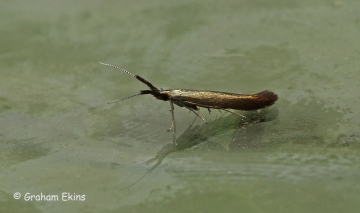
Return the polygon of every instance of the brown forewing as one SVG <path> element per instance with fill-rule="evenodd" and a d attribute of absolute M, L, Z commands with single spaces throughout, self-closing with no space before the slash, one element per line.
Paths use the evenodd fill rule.
<path fill-rule="evenodd" d="M 222 109 L 248 110 L 255 110 L 267 107 L 275 103 L 278 97 L 274 92 L 266 90 L 255 94 L 240 94 L 221 92 L 214 91 L 198 90 L 177 89 L 173 90 L 167 90 L 161 91 L 168 94 L 174 100 L 181 101 L 185 103 L 207 108 Z"/>

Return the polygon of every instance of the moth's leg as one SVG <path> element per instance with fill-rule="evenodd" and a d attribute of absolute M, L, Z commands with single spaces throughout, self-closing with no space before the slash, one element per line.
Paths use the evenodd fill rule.
<path fill-rule="evenodd" d="M 172 101 L 170 100 L 169 99 L 171 109 L 169 111 L 171 112 L 172 118 L 171 125 L 169 129 L 166 131 L 171 131 L 175 125 L 174 112 L 174 106 Z"/>
<path fill-rule="evenodd" d="M 204 121 L 205 123 L 209 123 L 196 112 L 192 109 L 190 108 L 188 108 L 189 110 L 193 112 L 193 113 L 197 115 L 197 117 L 198 117 Z M 186 106 L 185 105 L 185 107 L 186 107 Z"/>
<path fill-rule="evenodd" d="M 196 111 L 195 113 L 195 110 L 187 105 L 180 101 L 177 101 L 174 103 L 181 107 L 184 107 L 191 111 L 195 114 L 206 123 L 208 123 L 205 119 L 200 116 Z M 199 109 L 197 108 L 195 107 L 195 109 Z"/>
<path fill-rule="evenodd" d="M 174 121 L 172 117 L 171 127 L 170 125 L 169 129 L 167 129 L 167 131 L 171 131 L 172 130 L 174 125 Z M 169 111 L 171 111 L 170 109 Z"/>
<path fill-rule="evenodd" d="M 235 112 L 230 111 L 226 109 L 221 109 L 227 112 L 229 112 L 233 114 L 237 115 L 241 117 L 246 118 L 244 115 L 239 114 Z"/>
<path fill-rule="evenodd" d="M 209 113 L 210 115 L 211 113 L 211 112 L 210 108 L 207 108 Z"/>
<path fill-rule="evenodd" d="M 198 117 L 199 116 L 195 116 L 195 117 L 191 124 L 190 123 L 190 128 L 192 126 Z M 189 112 L 191 112 L 190 109 Z M 200 110 L 200 109 L 199 108 L 199 110 Z"/>
<path fill-rule="evenodd" d="M 168 130 L 169 132 L 172 128 L 173 130 L 173 143 L 175 147 L 176 150 L 176 144 L 177 146 L 176 139 L 176 127 L 174 113 L 174 106 L 172 100 L 169 100 L 171 109 L 170 112 L 171 110 L 172 119 L 172 123 L 169 129 Z"/>

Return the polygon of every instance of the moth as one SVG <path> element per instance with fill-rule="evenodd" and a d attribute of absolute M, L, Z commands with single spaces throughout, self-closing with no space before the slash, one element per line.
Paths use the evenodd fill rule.
<path fill-rule="evenodd" d="M 175 135 L 176 129 L 174 113 L 174 104 L 180 107 L 184 107 L 192 112 L 206 123 L 208 122 L 198 114 L 199 107 L 207 108 L 210 113 L 210 109 L 217 109 L 232 113 L 242 117 L 246 117 L 228 109 L 237 110 L 250 111 L 264 108 L 273 105 L 278 99 L 278 95 L 271 91 L 267 90 L 262 91 L 255 94 L 240 94 L 224 92 L 204 90 L 180 89 L 166 89 L 168 90 L 159 89 L 139 75 L 135 75 L 124 69 L 110 64 L 99 62 L 100 64 L 120 70 L 130 75 L 148 86 L 149 89 L 145 90 L 140 90 L 140 93 L 117 100 L 108 103 L 112 103 L 136 96 L 149 94 L 155 97 L 156 99 L 164 101 L 169 101 L 171 109 L 170 111 L 172 116 L 172 122 L 169 130 L 174 129 L 174 144 L 176 140 Z"/>

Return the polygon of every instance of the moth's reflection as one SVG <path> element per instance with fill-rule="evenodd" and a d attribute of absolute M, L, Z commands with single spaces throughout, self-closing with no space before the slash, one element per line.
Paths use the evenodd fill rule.
<path fill-rule="evenodd" d="M 238 149 L 239 147 L 252 146 L 252 142 L 256 138 L 261 137 L 264 128 L 260 125 L 256 126 L 256 128 L 247 128 L 249 127 L 262 122 L 267 122 L 273 120 L 277 117 L 278 113 L 276 110 L 263 110 L 259 112 L 250 112 L 244 113 L 247 119 L 240 119 L 239 116 L 232 114 L 225 116 L 225 113 L 215 120 L 199 125 L 190 125 L 176 140 L 177 144 L 176 148 L 172 142 L 166 145 L 159 151 L 155 157 L 145 162 L 147 164 L 154 164 L 142 177 L 132 184 L 122 189 L 126 189 L 134 185 L 140 181 L 158 167 L 165 158 L 171 153 L 185 150 L 205 142 L 210 138 L 231 131 L 235 134 L 227 145 L 227 149 Z M 241 134 L 246 134 L 244 135 L 236 136 L 240 129 L 243 130 Z M 246 142 L 240 140 L 246 136 Z"/>

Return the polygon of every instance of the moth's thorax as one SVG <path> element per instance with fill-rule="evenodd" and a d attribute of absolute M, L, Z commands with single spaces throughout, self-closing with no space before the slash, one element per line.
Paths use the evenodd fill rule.
<path fill-rule="evenodd" d="M 166 94 L 172 97 L 184 96 L 188 96 L 191 95 L 191 90 L 181 89 L 175 89 L 171 90 L 161 90 L 160 93 Z"/>

